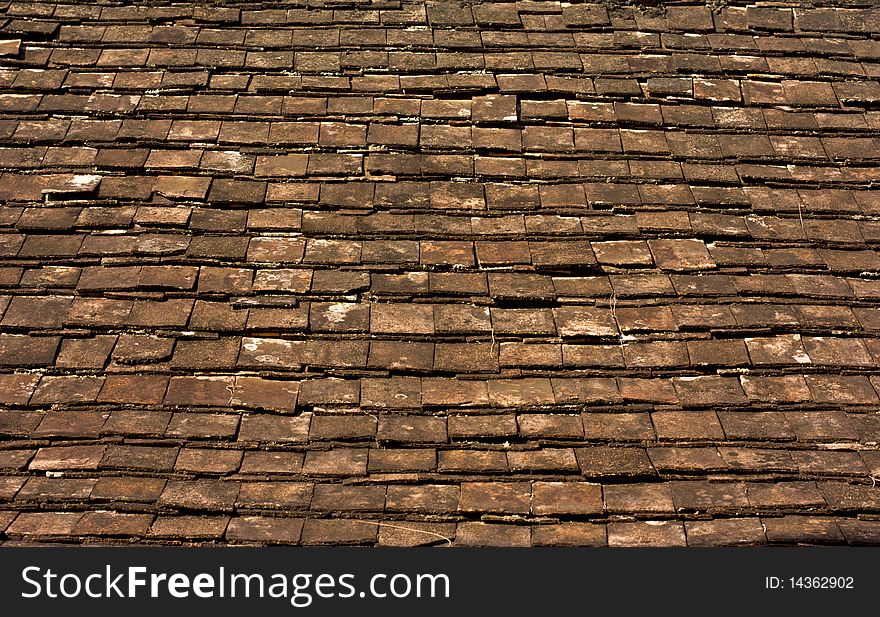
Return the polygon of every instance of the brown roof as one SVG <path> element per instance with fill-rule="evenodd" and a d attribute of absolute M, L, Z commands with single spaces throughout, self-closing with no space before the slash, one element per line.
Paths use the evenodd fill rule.
<path fill-rule="evenodd" d="M 851 3 L 837 7 L 675 4 L 662 8 L 616 3 L 300 0 L 236 6 L 14 2 L 5 4 L 0 31 L 0 536 L 4 541 L 199 542 L 311 544 L 690 545 L 789 543 L 880 544 L 880 398 L 880 190 L 880 40 L 875 39 L 880 10 Z"/>

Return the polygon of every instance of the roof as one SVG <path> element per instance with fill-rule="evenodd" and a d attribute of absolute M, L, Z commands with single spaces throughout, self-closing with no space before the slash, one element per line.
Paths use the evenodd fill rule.
<path fill-rule="evenodd" d="M 302 0 L 239 5 L 5 2 L 0 27 L 0 535 L 7 544 L 35 542 L 454 545 L 670 545 L 880 543 L 880 372 L 880 190 L 880 41 L 875 37 L 880 10 L 852 3 L 814 8 L 807 3 L 669 3 L 664 7 L 617 3 Z"/>

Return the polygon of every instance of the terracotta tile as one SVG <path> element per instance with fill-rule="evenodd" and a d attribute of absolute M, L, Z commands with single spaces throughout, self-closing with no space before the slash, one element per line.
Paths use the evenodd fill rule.
<path fill-rule="evenodd" d="M 497 482 L 493 483 L 472 482 L 462 484 L 459 509 L 466 512 L 488 512 L 504 514 L 527 514 L 530 508 L 531 494 L 531 486 L 527 483 Z"/>
<path fill-rule="evenodd" d="M 455 512 L 459 508 L 460 487 L 456 485 L 427 484 L 414 486 L 402 486 L 390 485 L 387 490 L 386 503 L 386 510 L 394 512 L 439 513 Z"/>
<path fill-rule="evenodd" d="M 374 545 L 378 539 L 378 525 L 374 522 L 363 520 L 325 519 L 310 519 L 306 520 L 302 529 L 301 543 L 305 545 Z"/>
<path fill-rule="evenodd" d="M 825 517 L 803 516 L 785 516 L 778 518 L 771 518 L 765 517 L 761 519 L 768 541 L 775 544 L 805 544 L 809 545 L 824 544 L 841 544 L 845 542 L 843 534 L 834 519 Z"/>
<path fill-rule="evenodd" d="M 686 542 L 683 524 L 675 521 L 641 521 L 637 522 L 630 522 L 608 523 L 608 546 L 631 547 L 647 546 L 654 547 L 668 547 L 685 546 Z"/>
<path fill-rule="evenodd" d="M 878 50 L 862 8 L 725 7 L 669 6 L 664 16 L 594 5 L 536 7 L 426 4 L 388 10 L 206 7 L 139 10 L 128 7 L 13 5 L 0 54 L 22 65 L 0 74 L 1 199 L 0 270 L 0 434 L 12 440 L 0 458 L 0 495 L 7 505 L 0 526 L 13 542 L 39 541 L 424 546 L 740 545 L 818 543 L 877 544 L 877 497 L 869 481 L 878 471 L 880 380 L 871 373 L 880 356 L 877 280 L 880 200 L 874 178 Z M 57 49 L 24 44 L 34 39 L 60 39 Z M 144 24 L 192 20 L 194 25 Z"/>
<path fill-rule="evenodd" d="M 529 527 L 506 524 L 492 524 L 477 522 L 467 522 L 458 525 L 455 541 L 458 546 L 485 546 L 506 547 L 529 546 L 531 542 L 531 531 Z"/>
<path fill-rule="evenodd" d="M 767 541 L 761 522 L 758 518 L 735 518 L 733 519 L 721 519 L 701 521 L 689 521 L 685 522 L 688 546 L 744 546 L 763 545 Z"/>

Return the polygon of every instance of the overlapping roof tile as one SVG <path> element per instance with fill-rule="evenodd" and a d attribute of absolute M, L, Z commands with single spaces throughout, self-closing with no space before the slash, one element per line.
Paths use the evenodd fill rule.
<path fill-rule="evenodd" d="M 294 0 L 277 4 L 7 2 L 0 18 L 0 535 L 6 543 L 44 542 L 454 545 L 691 545 L 823 543 L 880 544 L 880 398 L 880 221 L 880 39 L 880 11 L 866 3 L 640 3 Z"/>

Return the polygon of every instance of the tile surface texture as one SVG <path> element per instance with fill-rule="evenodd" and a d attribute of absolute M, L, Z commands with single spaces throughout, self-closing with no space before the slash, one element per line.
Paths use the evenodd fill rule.
<path fill-rule="evenodd" d="M 647 545 L 880 544 L 880 67 L 879 10 L 868 2 L 631 2 L 304 0 L 265 3 L 37 1 L 0 3 L 0 542 L 442 545 Z"/>

